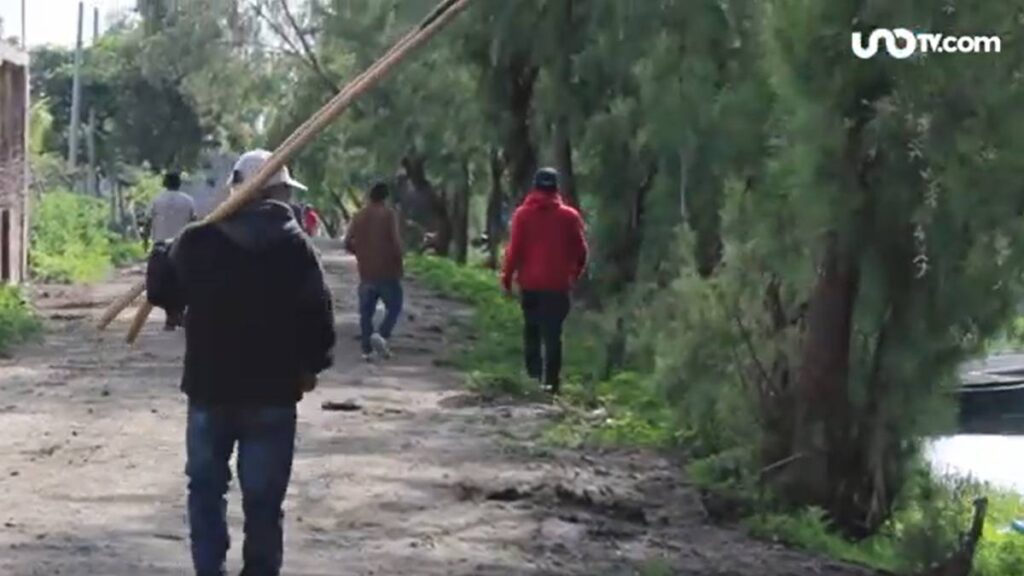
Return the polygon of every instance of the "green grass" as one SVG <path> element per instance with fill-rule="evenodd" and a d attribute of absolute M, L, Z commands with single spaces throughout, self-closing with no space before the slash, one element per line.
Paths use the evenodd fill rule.
<path fill-rule="evenodd" d="M 877 569 L 900 573 L 905 573 L 921 568 L 929 562 L 942 560 L 955 549 L 953 524 L 936 525 L 929 523 L 927 518 L 912 510 L 903 510 L 877 536 L 858 542 L 851 542 L 836 535 L 831 531 L 827 520 L 820 510 L 810 509 L 795 513 L 758 515 L 747 519 L 746 524 L 754 535 L 818 553 L 833 558 Z M 983 537 L 976 552 L 973 576 L 1018 576 L 1024 566 L 1024 536 L 1008 530 L 1010 522 L 1023 513 L 1020 495 L 989 489 L 983 492 L 989 497 L 990 505 Z M 958 518 L 964 531 L 967 527 L 968 517 L 964 514 Z M 958 504 L 966 511 L 967 502 L 951 500 L 949 505 Z"/>
<path fill-rule="evenodd" d="M 143 243 L 139 241 L 126 240 L 116 235 L 111 235 L 110 242 L 110 259 L 112 264 L 117 267 L 120 267 L 141 262 L 146 259 L 147 253 Z"/>
<path fill-rule="evenodd" d="M 1024 500 L 1020 494 L 961 479 L 932 477 L 922 472 L 921 477 L 913 482 L 894 516 L 876 535 L 858 542 L 852 542 L 835 535 L 823 511 L 814 509 L 785 513 L 763 513 L 752 516 L 744 522 L 753 535 L 837 559 L 895 573 L 916 573 L 930 564 L 944 560 L 957 548 L 959 535 L 969 527 L 973 511 L 972 501 L 979 496 L 988 497 L 989 504 L 984 531 L 975 556 L 973 576 L 1012 576 L 1020 574 L 1024 565 L 1024 536 L 1009 530 L 1011 522 L 1024 514 Z"/>
<path fill-rule="evenodd" d="M 984 491 L 989 500 L 989 510 L 982 542 L 976 553 L 974 576 L 1007 576 L 1021 574 L 1024 570 L 1024 535 L 1008 530 L 1012 520 L 1024 518 L 1024 498 L 1017 493 L 989 488 Z"/>
<path fill-rule="evenodd" d="M 39 335 L 41 331 L 41 325 L 37 318 L 33 315 L 28 305 L 16 288 L 9 286 L 0 286 L 0 353 L 6 354 L 10 351 L 10 347 L 19 343 L 27 341 Z"/>
<path fill-rule="evenodd" d="M 571 315 L 566 327 L 563 373 L 563 401 L 577 409 L 545 434 L 545 440 L 556 445 L 577 446 L 586 443 L 644 445 L 663 445 L 673 440 L 671 412 L 653 388 L 650 380 L 634 373 L 623 373 L 605 381 L 597 376 L 604 362 L 599 321 L 577 308 Z M 473 321 L 469 328 L 471 344 L 457 350 L 442 362 L 469 373 L 469 387 L 483 395 L 535 399 L 542 396 L 536 384 L 525 378 L 522 366 L 522 320 L 518 301 L 503 294 L 496 272 L 477 266 L 460 266 L 451 260 L 429 256 L 413 255 L 406 260 L 409 272 L 426 286 L 450 298 L 464 302 L 473 308 Z"/>
<path fill-rule="evenodd" d="M 433 256 L 409 256 L 406 264 L 408 271 L 425 285 L 447 297 L 464 302 L 473 308 L 474 316 L 471 332 L 476 339 L 472 346 L 459 350 L 448 359 L 452 365 L 468 372 L 477 372 L 507 376 L 517 375 L 520 371 L 518 362 L 519 346 L 519 310 L 517 304 L 503 295 L 494 273 L 483 268 L 461 267 L 452 261 Z"/>

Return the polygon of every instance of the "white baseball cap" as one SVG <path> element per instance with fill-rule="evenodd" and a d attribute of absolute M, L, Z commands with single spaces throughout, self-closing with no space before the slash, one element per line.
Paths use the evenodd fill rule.
<path fill-rule="evenodd" d="M 232 182 L 237 184 L 249 180 L 255 176 L 271 157 L 272 153 L 262 149 L 258 149 L 247 152 L 240 156 L 233 167 Z M 292 178 L 286 165 L 266 181 L 264 189 L 275 185 L 285 184 L 294 189 L 302 191 L 308 191 L 307 186 Z M 235 173 L 241 178 L 238 182 L 234 182 Z"/>

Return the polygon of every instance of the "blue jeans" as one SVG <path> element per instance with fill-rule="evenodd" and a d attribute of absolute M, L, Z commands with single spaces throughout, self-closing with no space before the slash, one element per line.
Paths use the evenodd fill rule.
<path fill-rule="evenodd" d="M 226 576 L 225 558 L 230 545 L 226 515 L 227 502 L 225 498 L 231 478 L 229 463 L 236 441 L 238 445 L 237 471 L 243 500 L 245 542 L 243 548 L 244 567 L 242 576 L 279 576 L 283 559 L 283 502 L 291 474 L 296 430 L 296 407 L 270 407 L 236 406 L 202 407 L 190 404 L 188 409 L 186 473 L 189 479 L 188 505 L 193 563 L 197 576 Z"/>
<path fill-rule="evenodd" d="M 383 301 L 386 311 L 385 316 L 377 331 L 385 339 L 389 340 L 402 312 L 404 296 L 400 280 L 382 282 L 365 282 L 360 284 L 358 292 L 361 334 L 361 344 L 363 353 L 369 354 L 372 350 L 371 339 L 374 332 L 374 316 L 378 301 Z"/>

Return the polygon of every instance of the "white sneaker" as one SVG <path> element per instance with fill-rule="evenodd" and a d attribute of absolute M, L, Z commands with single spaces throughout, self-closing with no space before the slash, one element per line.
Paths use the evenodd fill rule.
<path fill-rule="evenodd" d="M 363 355 L 362 353 L 362 360 L 367 363 L 372 363 L 374 359 L 373 355 L 368 353 L 364 353 Z"/>
<path fill-rule="evenodd" d="M 371 344 L 377 354 L 381 357 L 386 359 L 392 356 L 388 341 L 379 334 L 374 334 L 371 338 Z"/>

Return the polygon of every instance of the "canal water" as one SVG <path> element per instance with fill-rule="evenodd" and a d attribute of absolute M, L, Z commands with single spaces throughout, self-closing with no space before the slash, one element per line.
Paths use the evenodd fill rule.
<path fill-rule="evenodd" d="M 970 476 L 976 480 L 986 482 L 1000 488 L 1014 490 L 1024 495 L 1024 435 L 961 434 L 932 440 L 926 447 L 926 454 L 934 469 L 940 473 L 949 473 L 961 476 Z"/>
<path fill-rule="evenodd" d="M 957 394 L 960 411 L 959 429 L 956 433 L 934 439 L 926 445 L 926 455 L 936 472 L 967 476 L 1001 488 L 1015 490 L 1024 495 L 1024 354 L 1014 353 L 996 355 L 964 365 L 961 374 L 962 387 Z"/>

